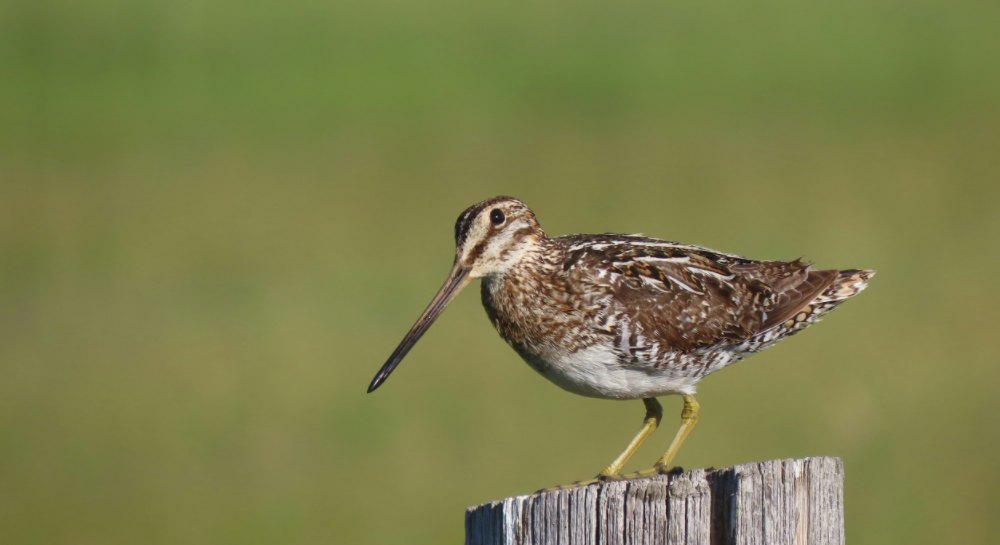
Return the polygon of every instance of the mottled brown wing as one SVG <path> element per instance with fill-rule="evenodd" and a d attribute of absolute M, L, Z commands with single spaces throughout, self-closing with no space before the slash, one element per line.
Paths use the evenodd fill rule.
<path fill-rule="evenodd" d="M 671 351 L 687 352 L 710 346 L 741 341 L 750 337 L 759 330 L 765 318 L 765 303 L 772 294 L 765 283 L 733 273 L 727 262 L 745 262 L 741 258 L 683 247 L 622 245 L 599 246 L 599 251 L 585 251 L 574 257 L 575 262 L 570 274 L 589 291 L 602 290 L 609 294 L 606 312 L 609 323 L 614 324 L 611 333 L 616 335 L 615 345 L 635 360 L 655 360 L 658 352 Z"/>
<path fill-rule="evenodd" d="M 664 350 L 688 352 L 716 345 L 741 342 L 792 317 L 826 288 L 836 278 L 836 271 L 813 271 L 810 264 L 801 261 L 783 262 L 754 261 L 694 246 L 676 245 L 655 246 L 659 241 L 643 239 L 648 245 L 627 244 L 599 246 L 599 251 L 584 251 L 573 257 L 577 282 L 589 284 L 588 290 L 605 290 L 609 293 L 607 313 L 616 327 L 610 332 L 616 336 L 615 345 L 634 361 L 653 360 Z"/>

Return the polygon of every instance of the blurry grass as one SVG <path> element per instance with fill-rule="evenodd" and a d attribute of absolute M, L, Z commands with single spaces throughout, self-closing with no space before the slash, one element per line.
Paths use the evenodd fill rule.
<path fill-rule="evenodd" d="M 879 268 L 871 289 L 816 328 L 702 383 L 703 420 L 677 461 L 684 466 L 719 466 L 765 458 L 834 454 L 847 462 L 847 532 L 851 543 L 987 543 L 997 529 L 987 510 L 1000 500 L 994 453 L 999 446 L 993 274 L 1000 229 L 996 158 L 998 120 L 994 4 L 883 1 L 832 5 L 591 2 L 569 8 L 520 4 L 296 2 L 286 4 L 85 2 L 7 4 L 0 11 L 0 145 L 0 541 L 15 543 L 434 543 L 460 540 L 462 509 L 470 504 L 589 476 L 616 454 L 639 422 L 640 405 L 568 396 L 536 376 L 497 338 L 472 291 L 459 298 L 378 395 L 363 395 L 366 383 L 441 281 L 451 258 L 451 224 L 462 207 L 490 195 L 515 194 L 530 203 L 549 232 L 638 231 L 760 257 L 812 259 L 822 266 Z M 652 461 L 673 431 L 664 431 L 638 458 Z"/>

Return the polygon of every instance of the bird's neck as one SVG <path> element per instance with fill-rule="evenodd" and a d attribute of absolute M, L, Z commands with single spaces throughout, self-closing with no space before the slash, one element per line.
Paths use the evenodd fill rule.
<path fill-rule="evenodd" d="M 492 282 L 499 282 L 507 279 L 542 278 L 557 273 L 560 267 L 562 252 L 559 246 L 542 233 L 536 237 L 525 241 L 507 257 L 508 265 L 488 279 Z"/>

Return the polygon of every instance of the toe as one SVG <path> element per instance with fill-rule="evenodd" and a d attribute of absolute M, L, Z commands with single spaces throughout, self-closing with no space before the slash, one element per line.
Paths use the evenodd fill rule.
<path fill-rule="evenodd" d="M 680 474 L 684 471 L 682 467 L 678 466 L 671 467 L 659 464 L 656 464 L 654 467 L 655 472 L 660 474 L 667 475 L 676 475 Z"/>

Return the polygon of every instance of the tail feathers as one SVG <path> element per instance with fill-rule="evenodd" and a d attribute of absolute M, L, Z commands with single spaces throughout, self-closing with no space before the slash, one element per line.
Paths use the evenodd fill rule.
<path fill-rule="evenodd" d="M 826 274 L 833 273 L 837 274 L 830 283 L 804 305 L 775 325 L 765 328 L 742 344 L 740 348 L 748 353 L 758 351 L 771 345 L 783 338 L 794 334 L 815 323 L 845 300 L 855 296 L 866 288 L 868 282 L 875 274 L 874 270 L 851 269 L 839 271 L 831 270 L 817 272 Z"/>
<path fill-rule="evenodd" d="M 812 301 L 812 305 L 833 302 L 839 302 L 853 297 L 862 291 L 867 287 L 869 279 L 875 276 L 876 271 L 872 270 L 851 269 L 839 271 L 837 278 L 817 297 Z"/>

